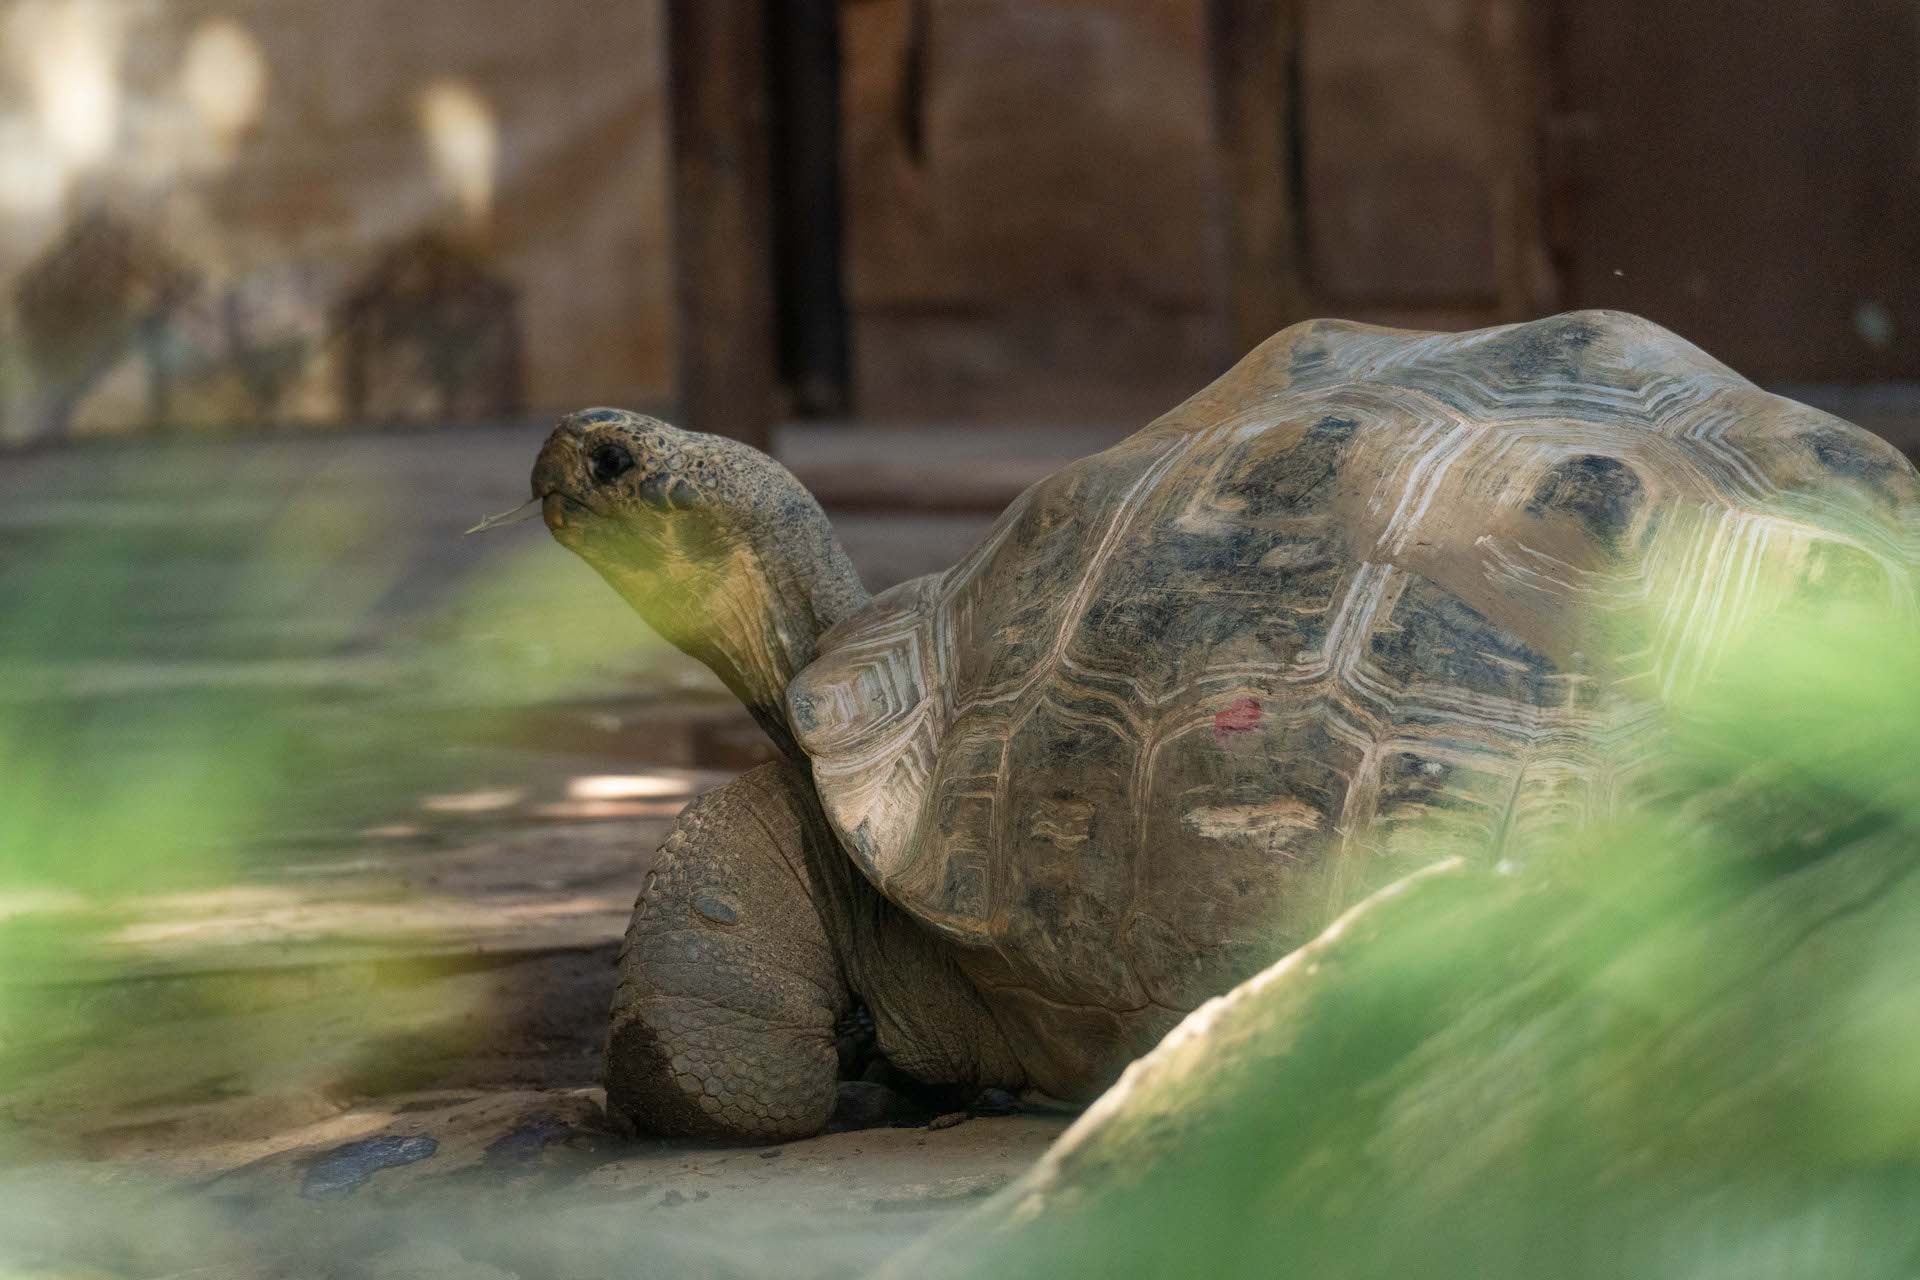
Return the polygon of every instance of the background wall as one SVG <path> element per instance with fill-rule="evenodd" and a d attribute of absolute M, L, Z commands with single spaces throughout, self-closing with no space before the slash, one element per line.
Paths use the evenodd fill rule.
<path fill-rule="evenodd" d="M 857 404 L 880 417 L 1124 413 L 1144 403 L 1172 404 L 1213 374 L 1223 349 L 1219 168 L 1213 140 L 1205 5 L 1186 0 L 865 0 L 844 6 L 848 278 Z"/>
<path fill-rule="evenodd" d="M 402 21 L 383 0 L 20 0 L 4 8 L 5 78 L 0 84 L 0 300 L 4 301 L 6 436 L 117 431 L 159 425 L 206 428 L 505 416 L 575 402 L 656 400 L 666 391 L 671 357 L 660 5 L 579 0 L 409 0 Z"/>
<path fill-rule="evenodd" d="M 1702 0 L 1698 3 L 1493 0 L 842 0 L 841 136 L 845 297 L 853 412 L 872 421 L 1130 422 L 1166 408 L 1271 329 L 1315 313 L 1445 329 L 1495 323 L 1578 305 L 1624 306 L 1671 324 L 1759 379 L 1846 383 L 1920 379 L 1920 23 L 1907 0 Z M 217 429 L 531 417 L 587 403 L 666 404 L 676 394 L 663 3 L 659 0 L 410 0 L 402 21 L 380 0 L 14 0 L 0 8 L 0 439 L 166 428 Z"/>

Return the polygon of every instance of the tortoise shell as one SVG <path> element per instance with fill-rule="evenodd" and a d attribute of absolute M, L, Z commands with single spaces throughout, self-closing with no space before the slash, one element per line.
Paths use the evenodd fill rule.
<path fill-rule="evenodd" d="M 1035 485 L 952 570 L 899 586 L 830 632 L 789 691 L 789 710 L 831 823 L 862 870 L 890 899 L 963 948 L 982 988 L 1018 993 L 1041 1017 L 1084 1009 L 1183 1011 L 1302 939 L 1363 892 L 1446 853 L 1511 859 L 1543 828 L 1607 814 L 1630 777 L 1659 769 L 1657 707 L 1741 618 L 1810 585 L 1913 602 L 1920 496 L 1913 467 L 1894 448 L 1852 425 L 1762 390 L 1654 323 L 1615 313 L 1581 313 L 1476 333 L 1421 334 L 1324 321 L 1292 327 L 1144 431 Z"/>

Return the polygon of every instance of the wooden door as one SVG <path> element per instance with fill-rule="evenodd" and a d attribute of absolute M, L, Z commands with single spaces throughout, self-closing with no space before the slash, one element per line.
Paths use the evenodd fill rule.
<path fill-rule="evenodd" d="M 1548 130 L 1558 251 L 1569 304 L 1624 308 L 1669 325 L 1757 380 L 1841 382 L 1920 377 L 1920 7 L 1907 0 L 1558 0 L 1552 44 L 1556 104 Z"/>

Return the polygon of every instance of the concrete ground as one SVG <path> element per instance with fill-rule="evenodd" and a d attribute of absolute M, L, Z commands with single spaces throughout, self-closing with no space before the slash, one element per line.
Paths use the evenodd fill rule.
<path fill-rule="evenodd" d="M 977 1117 L 951 1128 L 865 1129 L 760 1152 L 685 1148 L 618 1137 L 604 1125 L 596 1082 L 616 945 L 650 854 L 686 800 L 767 754 L 755 727 L 708 674 L 653 638 L 592 573 L 549 542 L 538 522 L 467 538 L 462 529 L 521 500 L 541 427 L 182 443 L 98 443 L 0 458 L 0 753 L 13 794 L 0 833 L 0 1270 L 98 1275 L 835 1275 L 855 1273 L 1022 1170 L 1066 1122 L 1058 1116 Z M 787 437 L 782 452 L 828 502 L 855 561 L 873 588 L 951 564 L 1025 484 L 1110 437 L 929 432 L 916 439 L 846 430 Z M 903 492 L 936 511 L 888 511 Z"/>

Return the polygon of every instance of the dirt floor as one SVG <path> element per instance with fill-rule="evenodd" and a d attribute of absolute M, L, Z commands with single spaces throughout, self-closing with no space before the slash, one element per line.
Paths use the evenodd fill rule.
<path fill-rule="evenodd" d="M 9 1072 L 7 1157 L 0 1171 L 0 1260 L 16 1272 L 118 1276 L 834 1276 L 859 1274 L 940 1221 L 1017 1177 L 1067 1123 L 1053 1115 L 978 1116 L 947 1127 L 872 1128 L 762 1149 L 703 1148 L 621 1136 L 607 1126 L 596 1082 L 615 943 L 584 938 L 594 913 L 575 906 L 606 891 L 604 879 L 543 891 L 565 925 L 546 942 L 540 928 L 508 950 L 450 948 L 428 932 L 411 948 L 394 935 L 351 956 L 315 941 L 221 967 L 76 984 L 45 992 L 55 1036 L 21 1048 L 38 1069 Z M 316 925 L 350 898 L 308 899 Z M 523 888 L 510 894 L 509 912 L 543 900 Z"/>
<path fill-rule="evenodd" d="M 979 1116 L 948 1127 L 871 1128 L 760 1151 L 679 1147 L 612 1134 L 595 1087 L 616 946 L 649 856 L 686 800 L 766 755 L 755 728 L 705 673 L 650 638 L 600 581 L 529 526 L 463 539 L 462 528 L 517 501 L 540 430 L 536 429 L 174 446 L 98 444 L 0 461 L 0 762 L 12 737 L 42 787 L 0 821 L 0 848 L 69 850 L 0 868 L 0 1273 L 118 1276 L 850 1275 L 1023 1171 L 1067 1121 L 1056 1115 Z M 990 509 L 901 517 L 878 511 L 858 440 L 812 445 L 813 482 L 849 508 L 836 521 L 873 588 L 951 563 L 987 526 Z M 962 507 L 997 504 L 1057 463 L 1007 446 Z M 179 774 L 187 798 L 156 806 L 144 780 Z M 205 791 L 204 776 L 253 780 Z"/>

